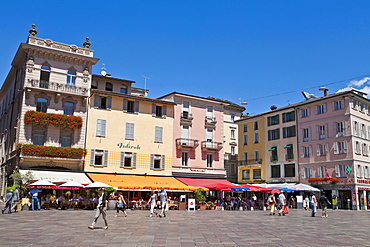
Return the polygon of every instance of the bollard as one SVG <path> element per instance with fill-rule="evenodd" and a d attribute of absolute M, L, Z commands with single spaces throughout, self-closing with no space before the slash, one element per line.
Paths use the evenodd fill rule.
<path fill-rule="evenodd" d="M 267 209 L 265 205 L 263 208 L 263 211 L 266 211 Z"/>
<path fill-rule="evenodd" d="M 350 210 L 350 200 L 352 199 L 347 199 L 348 210 Z"/>

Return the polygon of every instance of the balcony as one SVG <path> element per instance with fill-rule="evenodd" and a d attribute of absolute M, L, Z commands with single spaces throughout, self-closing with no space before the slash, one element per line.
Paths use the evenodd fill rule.
<path fill-rule="evenodd" d="M 219 142 L 212 142 L 202 141 L 201 143 L 202 149 L 213 151 L 218 151 L 222 149 L 223 147 L 223 143 Z"/>
<path fill-rule="evenodd" d="M 294 160 L 294 154 L 286 154 L 286 161 L 289 161 Z"/>
<path fill-rule="evenodd" d="M 176 141 L 176 147 L 179 149 L 183 148 L 184 149 L 194 149 L 199 146 L 199 142 L 198 140 L 182 138 L 177 138 Z"/>
<path fill-rule="evenodd" d="M 272 162 L 274 162 L 278 161 L 278 156 L 276 155 L 272 155 L 270 158 L 271 163 Z"/>
<path fill-rule="evenodd" d="M 77 159 L 81 159 L 85 156 L 86 150 L 82 148 L 60 147 L 49 146 L 45 146 L 29 144 L 23 144 L 20 143 L 16 145 L 16 150 L 22 154 L 22 156 L 30 156 L 43 157 L 62 158 Z"/>
<path fill-rule="evenodd" d="M 87 95 L 88 89 L 89 88 L 83 87 L 79 87 L 72 85 L 68 85 L 65 83 L 59 83 L 47 81 L 32 80 L 28 80 L 27 84 L 26 82 L 26 87 L 44 89 L 49 91 L 62 92 L 70 94 L 79 95 Z"/>
<path fill-rule="evenodd" d="M 205 127 L 208 128 L 215 128 L 217 122 L 215 117 L 210 117 L 206 116 L 205 119 Z"/>
<path fill-rule="evenodd" d="M 262 164 L 262 159 L 250 159 L 248 160 L 242 160 L 238 161 L 238 166 L 252 166 L 256 165 L 261 166 Z"/>
<path fill-rule="evenodd" d="M 192 123 L 193 118 L 191 113 L 187 112 L 182 112 L 181 115 L 180 123 L 183 125 L 191 125 Z"/>

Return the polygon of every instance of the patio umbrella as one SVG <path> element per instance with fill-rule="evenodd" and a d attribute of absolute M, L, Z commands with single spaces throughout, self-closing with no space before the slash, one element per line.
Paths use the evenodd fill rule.
<path fill-rule="evenodd" d="M 75 181 L 69 181 L 63 184 L 59 186 L 62 187 L 77 187 L 82 188 L 85 186 L 80 183 Z"/>
<path fill-rule="evenodd" d="M 289 193 L 292 193 L 296 191 L 294 189 L 284 188 L 279 188 L 278 190 Z"/>
<path fill-rule="evenodd" d="M 234 187 L 236 188 L 231 188 L 231 190 L 238 191 L 249 191 L 252 189 L 245 187 Z"/>
<path fill-rule="evenodd" d="M 84 187 L 87 188 L 102 188 L 113 187 L 111 186 L 106 184 L 98 181 L 95 181 L 95 182 Z"/>
<path fill-rule="evenodd" d="M 309 185 L 303 184 L 298 184 L 294 186 L 294 190 L 297 191 L 305 191 L 320 192 L 320 189 L 313 187 Z"/>
<path fill-rule="evenodd" d="M 28 185 L 30 186 L 55 186 L 55 184 L 48 181 L 43 180 L 39 180 L 31 184 Z"/>

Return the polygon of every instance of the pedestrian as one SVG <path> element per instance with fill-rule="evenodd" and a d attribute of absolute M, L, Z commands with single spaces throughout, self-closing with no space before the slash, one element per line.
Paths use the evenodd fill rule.
<path fill-rule="evenodd" d="M 105 194 L 103 188 L 99 188 L 98 190 L 99 196 L 98 202 L 95 215 L 93 222 L 91 226 L 88 226 L 89 229 L 95 229 L 95 225 L 101 214 L 106 225 L 102 228 L 104 229 L 108 229 L 108 224 L 106 214 L 106 209 L 108 202 Z"/>
<path fill-rule="evenodd" d="M 328 204 L 331 204 L 327 198 L 324 191 L 323 193 L 322 191 L 322 194 L 320 198 L 319 199 L 320 204 L 322 211 L 322 218 L 327 218 L 328 216 L 327 212 L 327 208 Z"/>
<path fill-rule="evenodd" d="M 167 200 L 167 192 L 163 189 L 165 188 L 161 187 L 161 192 L 160 190 L 159 196 L 161 204 L 161 212 L 159 216 L 162 217 L 166 217 L 165 208 L 166 208 Z"/>
<path fill-rule="evenodd" d="M 29 193 L 32 197 L 32 211 L 36 210 L 35 209 L 35 203 L 37 206 L 37 210 L 40 210 L 40 203 L 38 197 L 38 193 L 42 191 L 37 189 L 32 189 Z"/>
<path fill-rule="evenodd" d="M 156 212 L 155 211 L 156 203 L 157 199 L 157 195 L 153 189 L 151 192 L 150 200 L 149 198 L 148 204 L 150 204 L 150 216 L 148 217 L 153 217 Z"/>
<path fill-rule="evenodd" d="M 19 186 L 16 186 L 16 187 L 13 193 L 13 202 L 11 210 L 11 212 L 14 208 L 14 212 L 17 212 L 17 208 L 20 197 L 19 196 Z"/>
<path fill-rule="evenodd" d="M 310 201 L 308 195 L 306 195 L 304 201 L 303 202 L 303 206 L 306 211 L 308 210 Z"/>
<path fill-rule="evenodd" d="M 270 207 L 270 215 L 275 215 L 275 211 L 274 213 L 276 201 L 275 198 L 274 193 L 271 193 L 269 197 L 268 198 L 268 203 Z"/>
<path fill-rule="evenodd" d="M 316 209 L 317 200 L 314 194 L 311 194 L 310 200 L 310 204 L 312 211 L 311 216 L 314 217 L 315 217 Z"/>
<path fill-rule="evenodd" d="M 338 209 L 338 207 L 337 196 L 335 195 L 333 195 L 332 200 L 332 209 L 334 210 Z"/>
<path fill-rule="evenodd" d="M 8 209 L 8 213 L 11 214 L 11 210 L 13 199 L 13 190 L 8 190 L 10 191 L 6 194 L 5 199 L 5 205 L 3 209 L 2 208 L 2 213 L 3 215 L 5 211 L 7 210 L 5 209 Z"/>
<path fill-rule="evenodd" d="M 127 216 L 127 212 L 125 211 L 126 205 L 126 201 L 125 201 L 123 196 L 121 192 L 119 192 L 118 195 L 118 197 L 116 201 L 116 209 L 117 211 L 115 216 L 113 217 L 118 217 L 119 211 L 121 210 L 126 218 Z"/>
<path fill-rule="evenodd" d="M 279 216 L 285 216 L 284 210 L 286 205 L 286 198 L 283 192 L 284 191 L 281 191 L 279 196 L 278 197 L 279 204 L 280 208 L 279 212 Z"/>

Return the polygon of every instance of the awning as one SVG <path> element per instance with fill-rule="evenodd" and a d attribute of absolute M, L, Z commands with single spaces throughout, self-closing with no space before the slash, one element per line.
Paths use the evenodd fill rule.
<path fill-rule="evenodd" d="M 181 182 L 173 177 L 147 176 L 129 175 L 109 174 L 105 174 L 87 173 L 88 176 L 94 181 L 100 181 L 107 184 L 119 189 L 124 190 L 156 190 L 162 187 L 168 190 L 193 191 L 197 190 L 198 187 L 189 186 Z M 209 189 L 203 188 L 201 190 L 207 190 Z"/>
<path fill-rule="evenodd" d="M 284 146 L 284 149 L 291 148 L 292 146 L 292 144 L 291 144 Z"/>
<path fill-rule="evenodd" d="M 19 172 L 23 175 L 30 171 L 32 172 L 33 178 L 35 180 L 43 180 L 48 181 L 53 183 L 57 183 L 59 184 L 70 181 L 75 181 L 85 185 L 91 183 L 91 180 L 87 177 L 85 173 L 77 172 L 67 172 L 51 171 L 31 170 L 19 170 Z"/>
<path fill-rule="evenodd" d="M 221 190 L 230 189 L 236 187 L 238 187 L 225 179 L 210 179 L 192 178 L 188 178 L 176 177 L 176 179 L 177 179 L 183 183 L 188 185 L 198 187 L 198 186 L 207 188 L 211 190 Z"/>
<path fill-rule="evenodd" d="M 277 148 L 273 147 L 269 149 L 267 150 L 269 151 L 273 151 Z"/>

